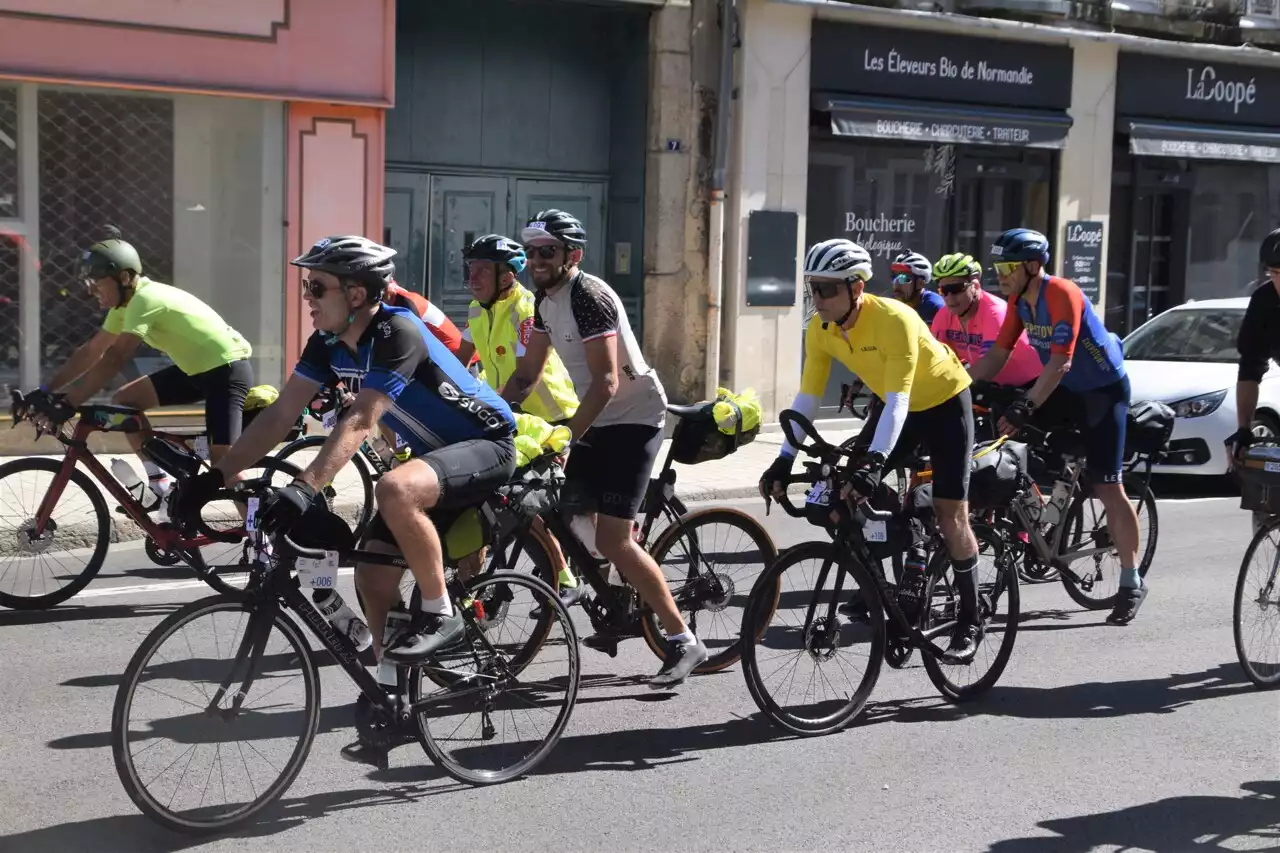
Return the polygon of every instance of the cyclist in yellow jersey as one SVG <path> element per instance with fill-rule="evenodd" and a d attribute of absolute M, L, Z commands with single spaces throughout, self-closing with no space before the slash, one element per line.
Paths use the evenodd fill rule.
<path fill-rule="evenodd" d="M 125 385 L 113 396 L 112 403 L 145 411 L 163 405 L 205 403 L 205 419 L 211 460 L 216 463 L 241 433 L 244 401 L 253 383 L 250 344 L 213 309 L 192 294 L 145 277 L 139 255 L 133 246 L 115 236 L 91 246 L 81 258 L 81 277 L 102 308 L 109 309 L 100 332 L 81 346 L 37 393 L 50 394 L 64 392 L 67 405 L 81 406 L 105 387 L 130 359 L 143 342 L 167 354 L 175 363 Z M 125 436 L 142 460 L 154 493 L 163 497 L 171 485 L 169 476 L 141 454 L 141 445 L 149 436 L 149 424 L 143 416 L 142 430 Z"/>
<path fill-rule="evenodd" d="M 527 257 L 522 245 L 504 236 L 492 234 L 481 237 L 463 250 L 469 290 L 475 298 L 470 304 L 468 320 L 457 355 L 465 365 L 477 354 L 484 368 L 483 379 L 500 394 L 506 382 L 515 374 L 518 359 L 523 357 L 533 329 L 535 302 L 533 295 L 515 278 L 527 265 Z M 558 354 L 551 352 L 540 378 L 520 405 L 522 410 L 556 425 L 567 424 L 578 409 L 579 403 L 572 381 Z M 566 607 L 577 603 L 588 588 L 565 567 L 559 574 L 560 596 Z M 460 570 L 464 578 L 473 576 L 482 568 L 487 548 L 460 560 Z M 555 537 L 547 536 L 546 540 L 555 553 L 551 554 L 557 565 L 566 566 Z M 535 519 L 534 525 L 543 531 L 541 519 Z"/>
<path fill-rule="evenodd" d="M 885 471 L 898 466 L 896 461 L 924 443 L 930 451 L 934 508 L 957 578 L 961 606 L 946 658 L 953 663 L 971 663 L 983 638 L 976 577 L 977 543 L 969 523 L 967 494 L 974 429 L 969 377 L 952 350 L 936 340 L 916 311 L 905 303 L 864 293 L 865 284 L 871 277 L 871 257 L 864 248 L 848 240 L 833 239 L 815 245 L 806 254 L 804 274 L 819 316 L 808 325 L 805 338 L 805 361 L 800 392 L 790 408 L 812 420 L 828 380 L 833 358 L 852 370 L 884 403 L 867 453 L 850 478 L 851 490 L 864 499 L 873 496 Z M 780 494 L 796 453 L 794 437 L 785 435 L 782 452 L 760 479 L 761 495 Z"/>

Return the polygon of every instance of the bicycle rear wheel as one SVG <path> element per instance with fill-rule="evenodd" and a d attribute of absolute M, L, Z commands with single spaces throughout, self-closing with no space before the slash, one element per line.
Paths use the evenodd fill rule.
<path fill-rule="evenodd" d="M 375 510 L 374 487 L 374 478 L 365 459 L 358 451 L 322 490 L 332 511 L 341 516 L 351 524 L 358 542 L 361 538 Z M 313 455 L 324 443 L 327 437 L 321 435 L 300 438 L 290 443 L 276 453 L 274 458 L 305 468 Z"/>
<path fill-rule="evenodd" d="M 924 666 L 931 681 L 943 696 L 953 702 L 967 701 L 986 693 L 999 680 L 1011 656 L 1017 635 L 1020 612 L 1020 591 L 1017 572 L 1012 555 L 1006 551 L 999 536 L 989 528 L 975 527 L 974 532 L 979 548 L 977 572 L 981 613 L 984 623 L 984 636 L 972 663 L 960 665 L 949 664 L 928 654 L 922 654 Z M 954 621 L 958 607 L 954 570 L 944 547 L 936 551 L 923 598 L 928 607 L 921 612 L 920 626 L 922 631 Z M 948 563 L 945 567 L 937 566 L 940 561 Z"/>
<path fill-rule="evenodd" d="M 580 675 L 578 640 L 571 618 L 551 586 L 525 573 L 497 572 L 470 583 L 467 599 L 456 603 L 466 622 L 465 640 L 446 653 L 457 661 L 448 667 L 454 683 L 438 690 L 420 666 L 411 669 L 409 691 L 421 744 L 431 759 L 455 780 L 476 786 L 510 781 L 531 771 L 555 748 L 566 726 L 576 701 Z M 551 627 L 533 655 L 527 640 L 510 638 L 521 625 L 536 625 L 546 620 Z M 503 624 L 495 628 L 485 624 L 486 612 L 475 603 L 499 598 L 504 601 Z M 489 742 L 511 732 L 518 740 L 512 744 L 493 745 Z M 533 730 L 545 725 L 546 733 L 531 740 Z M 541 616 L 533 620 L 529 614 L 540 608 Z"/>
<path fill-rule="evenodd" d="M 1114 607 L 1118 599 L 1118 584 L 1121 567 L 1118 555 L 1113 550 L 1071 563 L 1071 571 L 1087 579 L 1088 590 L 1067 573 L 1059 573 L 1067 593 L 1078 605 L 1090 610 L 1107 610 Z M 1106 513 L 1099 499 L 1082 491 L 1073 500 L 1065 517 L 1066 528 L 1063 538 L 1066 547 L 1072 549 L 1100 547 L 1097 540 L 1104 535 L 1111 542 Z M 1138 518 L 1139 538 L 1138 569 L 1140 577 L 1145 577 L 1151 565 L 1157 545 L 1159 527 L 1155 495 L 1144 485 L 1140 496 L 1129 494 Z"/>
<path fill-rule="evenodd" d="M 233 596 L 214 596 L 191 603 L 167 617 L 143 641 L 128 664 L 115 698 L 110 739 L 117 773 L 129 797 L 144 814 L 165 827 L 182 833 L 201 834 L 226 830 L 247 822 L 284 794 L 304 765 L 318 726 L 321 703 L 319 674 L 300 629 L 281 609 L 263 610 L 258 603 Z M 133 728 L 130 723 L 132 712 L 153 702 L 173 708 L 173 717 Z M 281 743 L 279 771 L 267 756 L 277 742 L 286 740 L 287 731 L 296 732 L 296 744 Z M 249 745 L 224 743 L 232 733 L 247 737 Z M 248 766 L 261 758 L 269 769 L 255 773 Z M 226 800 L 221 807 L 206 804 L 220 793 Z M 176 645 L 166 653 L 158 652 L 172 638 Z M 243 696 L 239 696 L 248 676 L 253 679 Z M 185 781 L 191 785 L 186 794 L 179 790 Z"/>
<path fill-rule="evenodd" d="M 741 632 L 743 674 L 753 700 L 773 725 L 802 736 L 825 735 L 848 726 L 863 710 L 878 679 L 886 645 L 885 616 L 879 588 L 869 571 L 855 558 L 838 553 L 833 543 L 807 542 L 786 550 L 758 581 L 747 605 Z M 859 588 L 869 604 L 867 621 L 845 619 L 838 614 L 839 599 L 844 601 Z M 826 687 L 830 687 L 835 696 L 804 702 Z M 865 661 L 858 672 L 857 663 L 838 656 L 847 651 Z M 834 587 L 843 561 L 843 576 L 838 597 Z M 799 674 L 807 664 L 813 671 Z"/>
<path fill-rule="evenodd" d="M 717 672 L 735 664 L 741 657 L 740 627 L 749 597 L 762 574 L 777 557 L 777 549 L 767 531 L 752 517 L 740 511 L 727 508 L 711 508 L 690 513 L 673 526 L 666 528 L 652 549 L 651 555 L 665 575 L 675 602 L 688 627 L 708 647 L 710 658 L 694 670 L 695 675 Z M 646 608 L 641 624 L 643 636 L 651 651 L 662 660 L 666 654 L 667 640 L 659 620 L 651 609 Z M 767 605 L 768 592 L 761 592 L 762 607 Z M 776 578 L 772 588 L 775 605 L 778 587 Z M 766 625 L 772 613 L 760 616 Z"/>

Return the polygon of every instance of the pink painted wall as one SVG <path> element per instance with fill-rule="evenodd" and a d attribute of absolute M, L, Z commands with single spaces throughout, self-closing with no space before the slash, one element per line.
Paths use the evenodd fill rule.
<path fill-rule="evenodd" d="M 96 85 L 386 106 L 394 101 L 395 0 L 0 0 L 0 77 Z"/>
<path fill-rule="evenodd" d="M 288 216 L 286 261 L 297 257 L 321 237 L 344 234 L 360 234 L 382 242 L 385 150 L 385 110 L 291 102 L 288 117 Z M 303 341 L 314 331 L 301 296 L 301 270 L 290 265 L 285 274 L 285 363 L 292 364 L 301 353 Z"/>

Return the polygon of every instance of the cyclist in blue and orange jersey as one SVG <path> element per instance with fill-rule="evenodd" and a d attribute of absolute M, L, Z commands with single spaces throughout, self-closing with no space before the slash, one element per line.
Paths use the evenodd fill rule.
<path fill-rule="evenodd" d="M 1009 309 L 995 345 L 970 371 L 974 381 L 991 380 L 1004 366 L 1023 330 L 1045 368 L 1029 391 L 1007 409 L 1000 423 L 1001 432 L 1009 435 L 1028 422 L 1042 428 L 1066 425 L 1076 426 L 1081 432 L 1094 493 L 1104 504 L 1122 568 L 1117 602 L 1106 621 L 1120 626 L 1132 622 L 1148 590 L 1136 567 L 1139 540 L 1138 517 L 1123 488 L 1122 471 L 1130 389 L 1119 341 L 1109 333 L 1076 283 L 1046 273 L 1050 245 L 1044 234 L 1017 227 L 1002 234 L 990 248 L 1001 291 L 1009 299 Z"/>

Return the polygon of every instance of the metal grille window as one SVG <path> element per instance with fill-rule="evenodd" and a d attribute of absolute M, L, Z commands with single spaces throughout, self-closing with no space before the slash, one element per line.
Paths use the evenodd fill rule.
<path fill-rule="evenodd" d="M 170 98 L 126 96 L 42 89 L 38 97 L 41 288 L 41 372 L 44 377 L 60 367 L 77 347 L 91 337 L 101 325 L 104 313 L 79 281 L 79 261 L 82 250 L 104 236 L 104 224 L 112 223 L 139 252 L 146 275 L 161 281 L 172 281 L 174 244 L 173 231 L 174 119 L 173 102 Z M 137 354 L 142 357 L 159 355 L 144 345 Z M 112 388 L 133 377 L 128 374 L 114 382 Z"/>

